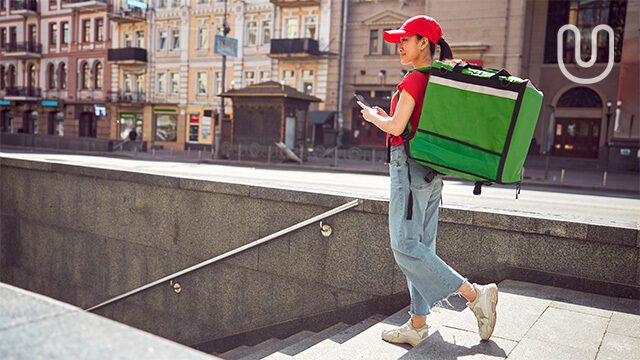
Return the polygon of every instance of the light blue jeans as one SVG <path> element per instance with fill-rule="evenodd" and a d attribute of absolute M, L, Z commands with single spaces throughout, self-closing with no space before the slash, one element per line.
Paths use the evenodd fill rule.
<path fill-rule="evenodd" d="M 431 182 L 427 182 L 424 178 L 428 171 L 425 167 L 408 158 L 403 145 L 392 147 L 389 168 L 391 184 L 389 210 L 389 225 L 391 246 L 396 262 L 406 277 L 411 299 L 411 303 L 409 313 L 413 315 L 428 315 L 435 304 L 445 299 L 460 288 L 465 279 L 435 254 L 439 209 L 443 184 L 442 175 L 437 175 Z M 413 213 L 411 221 L 406 219 L 410 188 L 413 199 Z M 409 183 L 409 169 L 411 174 L 411 183 Z"/>

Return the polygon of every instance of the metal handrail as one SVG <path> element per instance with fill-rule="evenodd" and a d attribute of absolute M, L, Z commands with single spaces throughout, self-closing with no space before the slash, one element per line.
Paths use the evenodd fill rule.
<path fill-rule="evenodd" d="M 125 293 L 94 306 L 87 309 L 84 311 L 92 311 L 99 308 L 160 284 L 164 282 L 172 280 L 177 277 L 183 275 L 241 252 L 281 236 L 310 224 L 324 219 L 333 215 L 357 206 L 361 203 L 361 200 L 357 199 L 337 207 L 314 217 L 306 220 L 294 225 L 235 249 L 180 271 L 174 273 Z"/>
<path fill-rule="evenodd" d="M 113 150 L 114 152 L 117 151 L 117 148 L 121 148 L 119 149 L 122 150 L 125 144 L 129 142 L 130 140 L 128 139 L 126 139 L 120 142 L 115 145 L 114 144 Z"/>

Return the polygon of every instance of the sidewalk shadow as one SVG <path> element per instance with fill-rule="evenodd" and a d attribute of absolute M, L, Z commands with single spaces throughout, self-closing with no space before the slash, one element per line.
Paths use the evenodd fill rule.
<path fill-rule="evenodd" d="M 427 338 L 427 339 L 404 355 L 398 360 L 418 360 L 437 359 L 450 360 L 477 355 L 482 355 L 495 357 L 506 358 L 508 354 L 504 349 L 493 340 L 483 341 L 478 341 L 478 343 L 469 347 L 464 345 L 457 344 L 456 337 L 453 337 L 453 342 L 448 341 L 443 338 L 439 330 Z M 468 342 L 467 339 L 463 339 L 462 342 Z M 478 334 L 468 333 L 476 336 Z"/>

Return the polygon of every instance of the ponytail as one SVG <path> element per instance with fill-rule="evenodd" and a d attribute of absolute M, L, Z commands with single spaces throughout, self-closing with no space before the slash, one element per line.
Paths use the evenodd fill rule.
<path fill-rule="evenodd" d="M 438 41 L 438 45 L 440 46 L 440 56 L 439 60 L 442 61 L 448 59 L 453 59 L 453 56 L 452 51 L 449 45 L 442 36 Z"/>

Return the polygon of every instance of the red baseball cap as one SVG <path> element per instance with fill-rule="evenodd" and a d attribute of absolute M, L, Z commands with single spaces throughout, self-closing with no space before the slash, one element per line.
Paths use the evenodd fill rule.
<path fill-rule="evenodd" d="M 384 31 L 384 38 L 387 42 L 396 43 L 400 42 L 400 38 L 415 35 L 420 35 L 427 38 L 432 44 L 437 44 L 440 39 L 443 35 L 443 33 L 440 26 L 436 20 L 428 16 L 420 15 L 411 18 L 405 21 L 401 28 L 397 30 Z"/>

